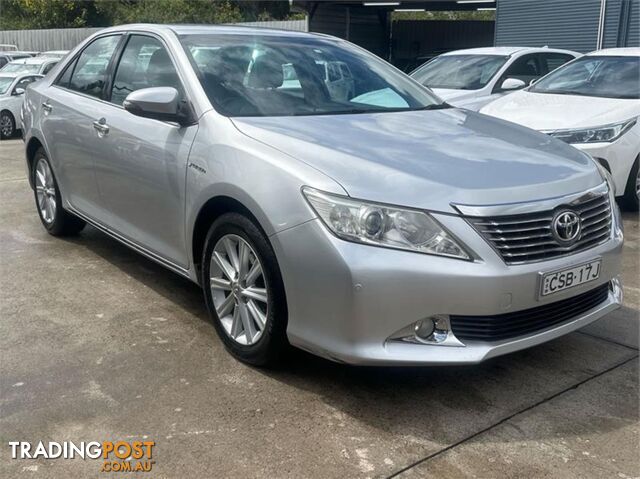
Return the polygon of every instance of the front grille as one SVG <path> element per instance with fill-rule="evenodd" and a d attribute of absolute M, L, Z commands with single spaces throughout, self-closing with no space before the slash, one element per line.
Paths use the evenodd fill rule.
<path fill-rule="evenodd" d="M 449 316 L 453 333 L 459 340 L 495 341 L 513 338 L 547 329 L 553 326 L 573 319 L 579 316 L 602 303 L 607 299 L 610 288 L 609 282 L 594 289 L 574 297 L 526 310 L 490 316 Z"/>
<path fill-rule="evenodd" d="M 578 214 L 581 220 L 581 231 L 579 239 L 573 244 L 565 246 L 556 241 L 551 232 L 551 227 L 555 212 L 561 209 L 562 205 L 554 210 L 514 215 L 476 218 L 467 218 L 471 223 L 494 248 L 507 264 L 519 264 L 545 260 L 588 249 L 604 242 L 609 238 L 611 229 L 611 209 L 607 193 L 596 197 L 591 196 L 583 202 L 570 204 L 565 206 Z"/>

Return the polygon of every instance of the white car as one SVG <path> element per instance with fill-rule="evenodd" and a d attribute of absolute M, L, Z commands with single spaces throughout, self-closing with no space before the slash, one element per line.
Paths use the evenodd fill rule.
<path fill-rule="evenodd" d="M 28 74 L 8 73 L 0 71 L 0 138 L 5 139 L 13 137 L 17 130 L 21 129 L 19 122 L 21 108 L 24 97 L 24 92 L 29 84 L 42 78 L 42 75 L 36 74 Z"/>
<path fill-rule="evenodd" d="M 59 62 L 60 58 L 39 56 L 37 57 L 30 57 L 12 61 L 8 63 L 0 69 L 0 73 L 28 73 L 45 75 Z"/>
<path fill-rule="evenodd" d="M 640 48 L 617 48 L 596 51 L 577 59 L 545 77 L 529 88 L 493 102 L 481 109 L 482 113 L 505 119 L 547 133 L 588 153 L 600 162 L 612 174 L 617 197 L 622 197 L 624 205 L 633 210 L 638 210 L 640 181 L 638 170 L 640 150 Z"/>
<path fill-rule="evenodd" d="M 571 60 L 580 56 L 577 52 L 547 48 L 513 47 L 488 47 L 454 51 L 438 56 L 417 69 L 410 74 L 416 81 L 430 88 L 439 96 L 452 105 L 478 111 L 483 106 L 499 97 L 524 87 Z"/>

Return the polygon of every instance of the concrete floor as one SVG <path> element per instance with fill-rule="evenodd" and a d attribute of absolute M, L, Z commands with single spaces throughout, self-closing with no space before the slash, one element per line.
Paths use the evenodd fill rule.
<path fill-rule="evenodd" d="M 640 471 L 638 388 L 638 337 L 640 298 L 638 216 L 625 214 L 626 241 L 624 263 L 626 306 L 587 328 L 541 346 L 470 367 L 385 369 L 346 367 L 298 352 L 292 355 L 290 366 L 278 371 L 257 370 L 237 362 L 226 353 L 207 318 L 199 288 L 138 255 L 90 227 L 75 239 L 56 239 L 46 234 L 38 219 L 24 171 L 21 140 L 0 143 L 0 477 L 101 477 L 99 460 L 11 460 L 7 443 L 12 440 L 90 441 L 147 439 L 156 441 L 154 477 L 312 477 L 333 478 L 384 477 L 398 474 L 402 477 L 635 477 Z"/>

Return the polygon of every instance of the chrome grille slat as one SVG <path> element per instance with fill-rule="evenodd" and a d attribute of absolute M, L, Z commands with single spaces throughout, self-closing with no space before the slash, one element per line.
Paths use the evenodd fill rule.
<path fill-rule="evenodd" d="M 586 250 L 604 242 L 610 236 L 612 221 L 612 211 L 607 193 L 597 196 L 589 196 L 586 200 L 561 204 L 552 210 L 516 215 L 484 217 L 467 217 L 467 219 L 492 246 L 507 264 L 521 264 L 545 260 Z M 573 244 L 566 246 L 559 243 L 552 234 L 551 223 L 556 212 L 564 208 L 572 210 L 580 216 L 582 230 L 579 239 Z"/>

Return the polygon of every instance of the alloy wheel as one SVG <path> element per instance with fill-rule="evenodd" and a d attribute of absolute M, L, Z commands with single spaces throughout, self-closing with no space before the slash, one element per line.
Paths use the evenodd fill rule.
<path fill-rule="evenodd" d="M 268 314 L 268 292 L 262 265 L 254 250 L 245 239 L 235 234 L 227 234 L 219 239 L 212 252 L 210 263 L 210 285 L 213 303 L 219 320 L 229 337 L 238 343 L 244 345 L 251 345 L 256 343 L 262 335 L 266 325 Z"/>
<path fill-rule="evenodd" d="M 10 138 L 13 134 L 13 123 L 11 118 L 8 114 L 4 114 L 0 116 L 0 131 L 5 138 Z"/>
<path fill-rule="evenodd" d="M 54 221 L 57 208 L 56 194 L 53 175 L 46 159 L 40 158 L 37 163 L 35 171 L 35 183 L 38 207 L 41 216 L 45 223 L 50 224 Z"/>

